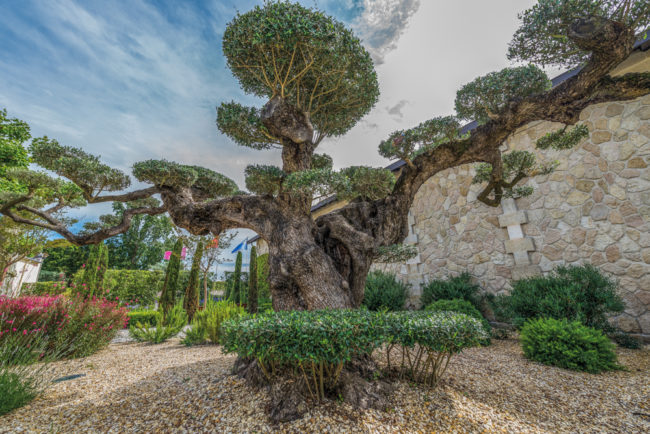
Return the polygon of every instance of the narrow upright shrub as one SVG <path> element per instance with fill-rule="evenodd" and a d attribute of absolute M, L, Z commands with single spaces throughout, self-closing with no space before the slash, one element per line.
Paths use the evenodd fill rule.
<path fill-rule="evenodd" d="M 409 285 L 399 281 L 394 274 L 377 271 L 372 271 L 367 275 L 363 303 L 369 310 L 376 311 L 384 310 L 393 311 L 403 310 L 409 289 Z"/>
<path fill-rule="evenodd" d="M 258 311 L 272 310 L 269 284 L 268 280 L 269 270 L 268 260 L 269 256 L 268 253 L 257 256 L 257 275 L 258 297 Z"/>
<path fill-rule="evenodd" d="M 423 306 L 427 306 L 436 301 L 441 300 L 463 299 L 469 301 L 479 310 L 481 299 L 479 295 L 480 287 L 471 282 L 471 276 L 467 271 L 458 276 L 445 280 L 433 280 L 423 287 L 421 301 Z"/>
<path fill-rule="evenodd" d="M 180 268 L 180 258 L 183 246 L 182 240 L 178 239 L 173 247 L 172 252 L 166 271 L 165 279 L 159 302 L 160 307 L 164 317 L 175 304 L 175 296 L 177 288 Z"/>
<path fill-rule="evenodd" d="M 244 300 L 241 299 L 241 279 L 242 257 L 242 253 L 243 252 L 239 251 L 236 258 L 234 274 L 233 275 L 232 287 L 230 293 L 230 300 L 237 304 L 242 304 Z"/>
<path fill-rule="evenodd" d="M 257 255 L 256 248 L 254 245 L 251 249 L 249 265 L 249 288 L 247 300 L 247 311 L 250 313 L 256 313 L 258 310 L 258 285 L 257 262 Z"/>
<path fill-rule="evenodd" d="M 101 296 L 104 285 L 105 275 L 107 271 L 108 267 L 109 259 L 109 253 L 108 246 L 103 242 L 99 244 L 98 261 L 96 276 L 95 288 L 93 288 L 92 296 L 93 295 Z"/>
<path fill-rule="evenodd" d="M 192 266 L 190 273 L 190 276 L 186 290 L 184 300 L 184 308 L 190 321 L 194 318 L 194 314 L 198 310 L 199 304 L 199 280 L 200 264 L 203 253 L 203 244 L 202 240 L 199 240 L 193 257 Z"/>
<path fill-rule="evenodd" d="M 83 272 L 79 286 L 76 291 L 86 297 L 92 296 L 93 293 L 96 287 L 98 269 L 100 261 L 100 244 L 96 244 L 91 246 L 88 258 L 85 264 L 82 264 Z"/>
<path fill-rule="evenodd" d="M 520 334 L 520 342 L 525 356 L 530 359 L 544 364 L 557 366 L 562 368 L 593 373 L 609 370 L 619 369 L 613 343 L 599 330 L 585 326 L 577 321 L 570 322 L 565 319 L 543 318 L 528 320 L 522 328 Z"/>

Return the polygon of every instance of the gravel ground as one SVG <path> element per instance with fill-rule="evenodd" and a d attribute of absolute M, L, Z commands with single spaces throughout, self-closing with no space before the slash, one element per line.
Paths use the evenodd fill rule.
<path fill-rule="evenodd" d="M 530 362 L 523 357 L 516 341 L 495 341 L 491 347 L 468 350 L 452 360 L 448 372 L 436 390 L 404 383 L 398 383 L 392 411 L 357 411 L 345 403 L 331 402 L 313 410 L 301 420 L 275 426 L 269 425 L 263 410 L 268 400 L 264 391 L 255 391 L 229 373 L 235 356 L 222 354 L 217 345 L 187 348 L 173 340 L 160 345 L 133 343 L 112 344 L 106 349 L 88 358 L 55 363 L 56 375 L 87 374 L 80 378 L 55 384 L 42 396 L 29 405 L 0 418 L 0 432 L 329 432 L 616 432 L 627 433 L 650 432 L 650 350 L 619 350 L 619 360 L 628 370 L 595 375 L 567 371 Z"/>

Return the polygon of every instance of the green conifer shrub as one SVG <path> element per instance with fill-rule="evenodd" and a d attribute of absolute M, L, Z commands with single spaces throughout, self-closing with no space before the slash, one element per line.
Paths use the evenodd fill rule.
<path fill-rule="evenodd" d="M 190 277 L 186 289 L 184 300 L 184 307 L 190 321 L 193 319 L 195 314 L 199 307 L 199 280 L 200 264 L 203 253 L 203 242 L 199 240 L 193 257 L 192 266 L 190 273 Z"/>

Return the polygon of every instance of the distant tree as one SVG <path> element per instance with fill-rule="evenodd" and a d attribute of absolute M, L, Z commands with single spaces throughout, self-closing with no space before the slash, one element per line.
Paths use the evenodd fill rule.
<path fill-rule="evenodd" d="M 48 271 L 52 272 L 63 273 L 68 280 L 72 278 L 73 274 L 78 271 L 87 259 L 90 250 L 89 246 L 76 246 L 71 244 L 65 240 L 56 240 L 59 241 L 64 241 L 67 245 L 53 245 L 48 242 L 44 247 L 43 252 L 46 256 L 43 262 L 42 271 Z"/>
<path fill-rule="evenodd" d="M 138 269 L 145 270 L 160 262 L 165 252 L 173 246 L 175 238 L 174 226 L 170 218 L 165 215 L 134 215 L 130 227 L 126 232 L 108 240 L 107 243 L 110 250 L 110 267 L 114 269 Z M 139 205 L 139 203 L 131 203 L 125 204 L 117 202 L 112 205 L 116 218 L 120 219 L 126 210 Z"/>
<path fill-rule="evenodd" d="M 123 194 L 131 180 L 125 173 L 100 163 L 97 157 L 46 138 L 32 140 L 30 149 L 34 163 L 74 183 L 73 187 L 47 175 L 23 169 L 9 173 L 10 180 L 21 179 L 27 190 L 2 196 L 0 212 L 17 221 L 55 231 L 77 245 L 93 244 L 127 231 L 134 216 L 169 214 L 175 224 L 196 235 L 219 234 L 234 227 L 255 230 L 269 245 L 269 283 L 275 310 L 359 307 L 363 299 L 366 276 L 373 261 L 404 260 L 416 252 L 400 244 L 407 235 L 408 212 L 420 187 L 435 174 L 460 165 L 478 163 L 475 182 L 484 186 L 477 199 L 489 206 L 498 206 L 503 198 L 529 195 L 533 188 L 520 184 L 527 178 L 554 170 L 552 165 L 537 164 L 533 152 L 503 150 L 503 143 L 521 127 L 537 120 L 563 124 L 562 128 L 536 141 L 538 149 L 569 149 L 580 143 L 589 133 L 586 125 L 580 123 L 580 113 L 591 104 L 634 99 L 650 93 L 650 72 L 637 72 L 613 77 L 610 73 L 633 52 L 635 43 L 650 24 L 650 5 L 647 0 L 540 0 L 523 14 L 507 56 L 517 62 L 580 69 L 575 75 L 554 87 L 538 66 L 527 65 L 488 74 L 464 86 L 456 95 L 457 116 L 435 117 L 415 127 L 394 132 L 378 146 L 381 156 L 406 162 L 396 178 L 389 170 L 358 166 L 333 171 L 332 158 L 314 152 L 325 138 L 344 135 L 368 113 L 378 101 L 379 87 L 372 60 L 358 38 L 341 23 L 319 11 L 286 1 L 268 1 L 245 13 L 237 14 L 224 31 L 222 47 L 228 66 L 245 92 L 266 101 L 263 107 L 247 107 L 236 102 L 223 102 L 217 110 L 217 128 L 239 145 L 257 149 L 281 149 L 282 167 L 260 164 L 246 167 L 246 186 L 251 194 L 243 194 L 229 178 L 208 169 L 156 159 L 132 165 L 136 179 L 152 186 Z M 91 232 L 75 234 L 52 211 L 82 203 L 131 202 L 159 195 L 163 204 L 141 204 L 125 210 L 118 222 Z M 313 219 L 310 208 L 314 199 L 331 195 L 350 201 L 346 206 Z M 469 133 L 461 133 L 461 122 L 476 118 L 480 124 Z M 50 188 L 49 200 L 36 200 L 39 189 Z"/>
<path fill-rule="evenodd" d="M 184 308 L 188 316 L 190 323 L 199 307 L 199 284 L 200 276 L 199 278 L 201 260 L 204 250 L 204 246 L 202 240 L 198 241 L 193 257 L 188 284 L 185 292 L 184 303 Z"/>
<path fill-rule="evenodd" d="M 228 298 L 235 303 L 240 304 L 244 302 L 242 298 L 241 289 L 242 280 L 241 282 L 242 257 L 242 253 L 243 252 L 239 251 L 236 257 L 235 268 L 232 276 L 232 280 L 230 292 Z"/>
<path fill-rule="evenodd" d="M 257 254 L 256 247 L 252 246 L 250 255 L 249 266 L 249 279 L 248 286 L 249 288 L 247 296 L 247 309 L 249 313 L 257 313 L 258 307 L 258 283 L 257 260 Z"/>
<path fill-rule="evenodd" d="M 168 265 L 166 270 L 165 279 L 159 301 L 159 306 L 165 316 L 175 304 L 175 298 L 178 287 L 178 283 L 181 263 L 181 256 L 183 245 L 183 241 L 179 238 L 174 245 L 171 254 Z"/>

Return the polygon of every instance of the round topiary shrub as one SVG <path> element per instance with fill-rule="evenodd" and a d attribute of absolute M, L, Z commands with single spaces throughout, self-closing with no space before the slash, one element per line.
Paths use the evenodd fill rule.
<path fill-rule="evenodd" d="M 366 281 L 363 303 L 369 310 L 376 311 L 398 311 L 403 309 L 409 289 L 409 285 L 398 281 L 394 274 L 377 271 L 373 271 L 368 274 Z"/>
<path fill-rule="evenodd" d="M 489 323 L 481 313 L 473 304 L 466 300 L 460 299 L 453 299 L 451 300 L 439 300 L 425 307 L 425 311 L 439 312 L 443 312 L 445 311 L 461 313 L 465 314 L 480 321 L 486 332 L 491 333 L 491 327 Z M 490 340 L 488 338 L 484 344 L 489 344 Z"/>
<path fill-rule="evenodd" d="M 525 356 L 530 359 L 544 364 L 557 366 L 562 368 L 593 373 L 598 373 L 602 371 L 620 369 L 614 349 L 614 344 L 599 330 L 585 326 L 577 321 L 570 322 L 565 319 L 559 320 L 551 318 L 529 320 L 523 326 L 520 333 L 520 341 Z"/>

